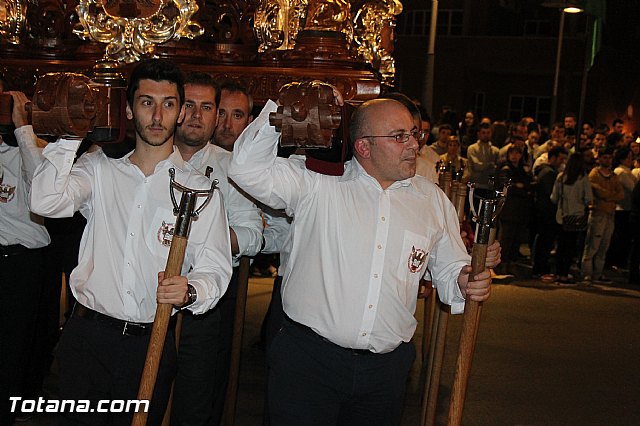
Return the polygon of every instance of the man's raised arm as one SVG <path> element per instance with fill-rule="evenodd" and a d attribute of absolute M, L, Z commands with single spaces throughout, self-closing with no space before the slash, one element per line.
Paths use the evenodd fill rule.
<path fill-rule="evenodd" d="M 277 106 L 274 102 L 268 101 L 259 116 L 251 122 L 239 137 L 234 146 L 233 156 L 228 171 L 229 177 L 240 187 L 257 200 L 275 209 L 291 207 L 297 203 L 299 195 L 304 193 L 304 175 L 307 171 L 291 164 L 287 161 L 276 161 L 277 155 L 277 145 L 280 135 L 269 123 L 269 113 L 275 111 Z"/>

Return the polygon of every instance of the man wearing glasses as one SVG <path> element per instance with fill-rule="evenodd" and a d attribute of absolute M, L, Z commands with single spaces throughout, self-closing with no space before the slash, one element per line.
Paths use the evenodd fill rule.
<path fill-rule="evenodd" d="M 282 294 L 285 319 L 268 352 L 270 372 L 268 396 L 271 425 L 398 424 L 400 419 L 407 376 L 415 357 L 415 350 L 411 340 L 416 327 L 414 315 L 419 282 L 428 267 L 441 299 L 451 305 L 454 313 L 462 312 L 466 298 L 479 301 L 487 299 L 490 291 L 490 275 L 487 269 L 474 277 L 470 277 L 469 259 L 461 239 L 455 210 L 442 191 L 423 177 L 415 176 L 418 130 L 408 109 L 394 99 L 378 99 L 367 102 L 358 108 L 351 120 L 350 141 L 355 158 L 346 163 L 343 176 L 320 175 L 276 157 L 278 135 L 268 122 L 269 113 L 277 108 L 271 101 L 237 141 L 229 171 L 230 177 L 251 195 L 274 208 L 284 208 L 295 217 L 291 230 L 292 245 L 283 280 Z M 496 243 L 489 251 L 487 265 L 499 264 L 499 247 Z"/>

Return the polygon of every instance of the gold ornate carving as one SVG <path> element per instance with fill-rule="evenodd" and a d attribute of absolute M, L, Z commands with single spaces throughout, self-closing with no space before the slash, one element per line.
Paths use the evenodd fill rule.
<path fill-rule="evenodd" d="M 28 2 L 25 0 L 0 0 L 0 35 L 12 44 L 20 44 L 20 38 L 25 26 Z"/>
<path fill-rule="evenodd" d="M 174 39 L 178 40 L 182 37 L 193 38 L 203 34 L 203 28 L 190 18 L 197 12 L 198 6 L 195 0 L 80 0 L 76 10 L 81 24 L 73 31 L 82 39 L 92 39 L 101 43 L 106 43 L 105 58 L 129 63 L 140 60 L 144 56 L 153 56 L 157 45 Z"/>
<path fill-rule="evenodd" d="M 348 0 L 310 0 L 307 9 L 307 15 L 304 29 L 316 31 L 330 31 L 345 32 L 347 35 L 351 32 L 347 29 L 351 27 L 350 4 Z"/>
<path fill-rule="evenodd" d="M 296 38 L 298 33 L 301 29 L 301 21 L 305 18 L 306 14 L 307 0 L 261 0 L 255 14 L 254 31 L 256 36 L 260 42 L 259 49 L 260 53 L 270 50 L 289 50 L 294 47 Z"/>
<path fill-rule="evenodd" d="M 358 53 L 363 59 L 379 71 L 383 83 L 388 85 L 393 86 L 395 74 L 395 62 L 393 57 L 396 21 L 395 16 L 402 12 L 402 3 L 398 0 L 367 0 L 359 10 L 354 18 L 354 39 Z"/>

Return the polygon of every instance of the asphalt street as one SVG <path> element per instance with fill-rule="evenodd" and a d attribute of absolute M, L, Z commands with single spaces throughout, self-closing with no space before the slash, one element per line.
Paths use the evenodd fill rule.
<path fill-rule="evenodd" d="M 640 288 L 626 285 L 622 276 L 615 276 L 612 285 L 565 286 L 528 279 L 494 284 L 491 299 L 484 303 L 463 418 L 463 425 L 640 425 Z M 238 426 L 262 425 L 265 379 L 264 350 L 258 345 L 260 325 L 270 299 L 273 280 L 268 278 L 251 278 L 248 296 L 236 422 Z M 446 424 L 446 415 L 461 325 L 461 316 L 452 316 L 449 325 L 436 424 Z M 421 392 L 420 367 L 420 350 L 408 386 L 402 426 L 419 425 Z M 39 414 L 21 425 L 57 425 L 53 416 Z M 420 320 L 414 340 L 419 344 L 423 330 L 423 303 L 419 301 L 416 316 Z M 44 396 L 55 397 L 56 371 L 47 380 Z"/>

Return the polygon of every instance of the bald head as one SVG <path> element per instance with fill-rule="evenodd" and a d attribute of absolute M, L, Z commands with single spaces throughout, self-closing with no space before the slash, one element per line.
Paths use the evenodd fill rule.
<path fill-rule="evenodd" d="M 391 99 L 387 99 L 380 98 L 368 101 L 362 104 L 356 109 L 351 118 L 350 127 L 350 142 L 352 150 L 356 139 L 361 138 L 362 136 L 375 134 L 371 126 L 376 122 L 377 117 L 383 117 L 389 111 L 394 111 L 409 115 L 412 118 L 409 110 L 401 102 Z"/>

